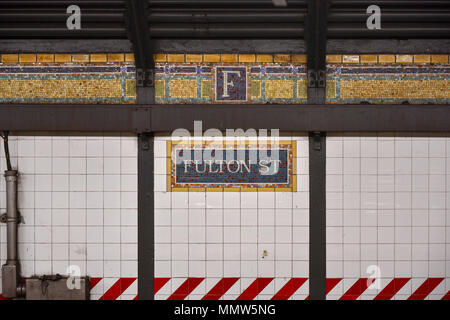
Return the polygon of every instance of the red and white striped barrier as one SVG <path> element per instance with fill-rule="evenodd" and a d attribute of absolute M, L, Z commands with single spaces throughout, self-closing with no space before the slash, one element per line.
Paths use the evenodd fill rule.
<path fill-rule="evenodd" d="M 372 283 L 371 279 L 365 278 L 358 279 L 345 288 L 344 279 L 340 278 L 328 278 L 326 281 L 326 293 L 328 297 L 333 296 L 339 300 L 355 300 L 359 299 L 390 300 L 394 298 L 406 284 L 413 280 L 410 278 L 395 278 L 391 280 L 375 294 L 364 296 L 364 294 Z M 166 287 L 170 293 L 164 296 L 169 300 L 184 300 L 194 293 L 197 287 L 206 280 L 203 278 L 190 278 L 182 279 L 181 285 L 178 278 L 176 283 L 172 278 L 155 278 L 155 282 L 154 289 L 156 294 Z M 206 294 L 198 295 L 194 295 L 202 300 L 220 300 L 241 278 L 222 278 L 209 289 Z M 246 287 L 241 287 L 242 291 L 236 296 L 236 300 L 255 300 L 267 286 L 274 281 L 274 278 L 257 278 Z M 423 300 L 430 296 L 433 292 L 440 284 L 445 285 L 444 278 L 427 278 L 411 293 L 406 296 L 407 300 Z M 276 292 L 270 299 L 273 300 L 287 300 L 293 296 L 307 282 L 308 278 L 290 278 Z M 113 300 L 118 298 L 123 295 L 130 284 L 137 279 L 133 278 L 122 278 L 117 280 L 111 288 L 107 288 L 104 293 L 99 300 Z M 450 290 L 447 293 L 439 296 L 440 300 L 450 300 Z M 340 285 L 343 293 L 336 292 Z M 440 295 L 435 292 L 434 297 Z"/>
<path fill-rule="evenodd" d="M 407 284 L 411 284 L 412 278 L 395 278 L 391 280 L 375 294 L 364 296 L 372 282 L 371 279 L 365 278 L 358 279 L 346 285 L 343 278 L 327 278 L 326 283 L 326 290 L 327 298 L 332 297 L 339 300 L 355 300 L 359 299 L 390 300 L 396 297 Z M 91 299 L 98 300 L 137 300 L 137 278 L 91 278 Z M 170 292 L 167 296 L 167 300 L 186 300 L 200 284 L 204 282 L 206 278 L 193 278 L 179 279 L 175 282 L 170 278 L 155 278 L 154 289 L 155 295 L 167 286 Z M 437 297 L 441 300 L 450 300 L 450 290 L 443 294 L 436 291 L 439 285 L 445 285 L 444 278 L 427 278 L 417 285 L 412 293 L 404 296 L 408 300 L 423 300 L 433 294 L 433 298 Z M 270 300 L 287 300 L 306 286 L 308 278 L 291 278 L 283 281 L 274 295 L 270 296 Z M 273 284 L 274 278 L 256 278 L 248 285 L 241 287 L 242 291 L 236 295 L 236 300 L 255 300 L 269 284 Z M 226 295 L 234 285 L 238 282 L 241 278 L 221 278 L 206 293 L 201 295 L 201 300 L 218 300 Z M 0 300 L 10 300 L 4 298 L 0 293 Z M 172 287 L 177 283 L 176 288 Z"/>
<path fill-rule="evenodd" d="M 343 283 L 343 279 L 337 278 L 329 278 L 326 282 L 326 288 L 327 300 L 331 297 L 340 300 L 357 300 L 358 298 L 366 300 L 391 300 L 396 297 L 408 300 L 423 300 L 430 296 L 437 288 L 441 283 L 445 287 L 445 278 L 427 278 L 420 282 L 419 284 L 412 287 L 412 293 L 401 293 L 402 288 L 403 288 L 413 280 L 410 278 L 394 278 L 388 282 L 385 286 L 376 291 L 376 293 L 366 294 L 368 289 L 373 282 L 374 279 L 362 278 L 350 283 L 350 286 Z M 440 300 L 449 300 L 450 296 L 450 291 L 445 294 L 436 292 L 432 295 L 435 300 L 438 296 Z M 337 289 L 340 284 L 343 290 L 339 292 Z"/>

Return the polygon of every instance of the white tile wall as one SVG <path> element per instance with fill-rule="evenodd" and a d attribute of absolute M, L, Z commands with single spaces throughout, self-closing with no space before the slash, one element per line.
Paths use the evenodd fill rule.
<path fill-rule="evenodd" d="M 223 277 L 239 277 L 240 279 L 226 294 L 223 298 L 234 299 L 247 288 L 256 277 L 273 277 L 277 280 L 268 285 L 257 298 L 271 298 L 281 286 L 274 287 L 277 282 L 294 277 L 309 277 L 309 181 L 308 136 L 291 136 L 282 140 L 297 140 L 297 192 L 166 192 L 166 142 L 169 137 L 155 137 L 155 277 L 169 277 L 173 279 L 156 295 L 156 299 L 165 299 L 179 287 L 187 277 L 206 277 L 188 298 L 193 299 L 200 299 Z M 292 297 L 296 299 L 305 298 L 309 292 L 306 284 Z"/>
<path fill-rule="evenodd" d="M 35 275 L 65 273 L 69 265 L 80 266 L 82 275 L 106 278 L 114 282 L 121 277 L 137 277 L 137 140 L 136 136 L 120 135 L 86 136 L 70 135 L 47 136 L 43 134 L 36 136 L 10 136 L 10 148 L 13 167 L 18 169 L 20 174 L 18 189 L 18 205 L 25 222 L 19 226 L 19 253 L 24 277 Z M 6 227 L 2 224 L 0 228 L 0 258 L 2 265 L 6 258 Z M 5 184 L 3 176 L 0 180 L 0 212 L 5 210 Z M 95 289 L 92 299 L 98 298 L 109 288 L 103 280 Z M 2 174 L 6 167 L 3 150 L 3 141 L 0 141 L 0 170 Z M 132 285 L 121 298 L 134 298 L 137 293 L 136 285 Z"/>
<path fill-rule="evenodd" d="M 447 277 L 446 281 L 433 292 L 433 294 L 446 293 L 450 288 L 450 136 L 386 135 L 328 135 L 327 143 L 327 278 L 344 278 L 344 283 L 335 289 L 329 299 L 339 298 L 358 278 L 371 276 L 366 272 L 369 265 L 376 265 L 380 267 L 383 287 L 394 277 L 414 278 L 398 293 L 407 297 L 428 277 Z M 378 291 L 366 292 L 360 299 L 372 298 Z"/>

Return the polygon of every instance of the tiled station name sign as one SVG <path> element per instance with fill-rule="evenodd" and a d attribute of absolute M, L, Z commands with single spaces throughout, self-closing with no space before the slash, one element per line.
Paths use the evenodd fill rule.
<path fill-rule="evenodd" d="M 296 164 L 295 157 L 296 151 L 295 141 L 285 141 L 272 145 L 268 144 L 263 146 L 256 143 L 236 146 L 210 145 L 203 142 L 199 144 L 187 143 L 174 143 L 168 140 L 167 189 L 174 192 L 179 191 L 294 191 L 296 187 Z"/>

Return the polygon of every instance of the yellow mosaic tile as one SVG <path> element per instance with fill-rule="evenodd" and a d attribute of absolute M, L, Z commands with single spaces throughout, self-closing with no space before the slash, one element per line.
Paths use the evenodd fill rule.
<path fill-rule="evenodd" d="M 132 53 L 129 53 L 125 54 L 125 62 L 135 62 L 134 54 Z"/>
<path fill-rule="evenodd" d="M 278 62 L 283 63 L 290 62 L 291 60 L 291 56 L 288 54 L 277 54 L 275 55 L 274 56 L 274 62 Z"/>
<path fill-rule="evenodd" d="M 327 80 L 326 83 L 326 98 L 330 99 L 332 98 L 336 98 L 336 81 L 332 80 Z"/>
<path fill-rule="evenodd" d="M 355 99 L 376 99 L 381 97 L 385 98 L 408 99 L 450 99 L 450 92 L 448 88 L 450 85 L 450 81 L 438 80 L 405 80 L 401 81 L 381 80 L 340 80 L 340 95 L 342 99 L 347 99 L 351 98 Z"/>
<path fill-rule="evenodd" d="M 89 54 L 74 54 L 76 55 L 72 55 L 72 60 L 73 62 L 84 63 L 88 63 L 89 61 Z"/>
<path fill-rule="evenodd" d="M 71 62 L 72 60 L 72 55 L 68 54 L 55 54 L 55 62 L 58 63 L 64 63 Z"/>
<path fill-rule="evenodd" d="M 201 94 L 202 98 L 212 98 L 213 94 L 212 89 L 212 81 L 210 80 L 202 80 L 201 83 Z"/>
<path fill-rule="evenodd" d="M 227 188 L 223 188 L 223 192 L 240 192 L 241 188 L 239 187 L 225 187 Z"/>
<path fill-rule="evenodd" d="M 136 80 L 134 79 L 127 79 L 126 82 L 126 96 L 129 97 L 136 97 Z"/>
<path fill-rule="evenodd" d="M 222 62 L 223 62 L 229 63 L 238 62 L 238 54 L 222 54 L 221 57 Z"/>
<path fill-rule="evenodd" d="M 186 62 L 200 62 L 200 64 L 203 60 L 203 58 L 202 54 L 186 54 L 186 58 L 185 56 Z"/>
<path fill-rule="evenodd" d="M 195 79 L 178 79 L 176 80 L 170 80 L 169 83 L 169 94 L 171 98 L 196 98 L 197 96 L 197 80 Z"/>
<path fill-rule="evenodd" d="M 19 55 L 17 54 L 4 54 L 0 57 L 2 58 L 2 63 L 17 63 L 19 60 Z"/>
<path fill-rule="evenodd" d="M 406 63 L 410 64 L 413 63 L 413 55 L 396 55 L 396 62 L 399 63 Z"/>
<path fill-rule="evenodd" d="M 361 55 L 360 58 L 361 63 L 377 63 L 378 61 L 378 56 L 376 55 Z"/>
<path fill-rule="evenodd" d="M 431 58 L 432 63 L 448 63 L 449 61 L 449 55 L 432 55 Z"/>
<path fill-rule="evenodd" d="M 265 94 L 266 98 L 272 99 L 285 98 L 292 98 L 293 96 L 293 91 L 294 81 L 292 80 L 266 80 L 265 85 Z"/>
<path fill-rule="evenodd" d="M 0 80 L 0 98 L 6 99 L 29 98 L 76 98 L 80 99 L 87 98 L 122 98 L 122 79 L 79 79 L 75 80 L 67 79 L 59 79 L 57 80 Z"/>
<path fill-rule="evenodd" d="M 124 62 L 125 58 L 124 59 L 124 54 L 108 54 L 108 62 Z"/>
<path fill-rule="evenodd" d="M 155 54 L 154 57 L 154 61 L 157 62 L 166 62 L 167 60 L 167 55 L 165 54 Z"/>
<path fill-rule="evenodd" d="M 36 54 L 19 54 L 19 62 L 22 63 L 35 63 L 36 61 Z"/>
<path fill-rule="evenodd" d="M 249 63 L 257 61 L 256 60 L 256 55 L 254 54 L 239 54 L 239 62 Z"/>
<path fill-rule="evenodd" d="M 395 55 L 382 54 L 384 55 L 379 55 L 378 57 L 379 63 L 395 63 Z"/>
<path fill-rule="evenodd" d="M 304 54 L 296 54 L 292 55 L 292 62 L 302 63 L 306 63 L 307 61 L 307 56 Z"/>
<path fill-rule="evenodd" d="M 343 63 L 359 63 L 360 61 L 360 56 L 358 55 L 343 55 L 342 60 L 343 58 Z"/>
<path fill-rule="evenodd" d="M 204 54 L 203 58 L 204 60 L 204 62 L 214 63 L 215 62 L 220 62 L 221 59 L 220 54 Z"/>
<path fill-rule="evenodd" d="M 155 97 L 160 98 L 164 98 L 165 96 L 165 80 L 156 80 L 155 83 Z"/>
<path fill-rule="evenodd" d="M 37 57 L 37 62 L 40 63 L 53 63 L 54 61 L 54 54 L 38 54 Z"/>
<path fill-rule="evenodd" d="M 298 80 L 297 83 L 297 97 L 302 99 L 306 99 L 307 97 L 307 81 L 305 80 Z"/>
<path fill-rule="evenodd" d="M 262 81 L 260 80 L 252 80 L 251 83 L 251 94 L 252 98 L 260 98 L 262 95 Z"/>
<path fill-rule="evenodd" d="M 414 63 L 418 63 L 416 64 L 423 63 L 430 63 L 431 61 L 431 57 L 432 56 L 423 54 L 421 55 L 414 55 Z"/>
<path fill-rule="evenodd" d="M 329 63 L 341 63 L 342 61 L 342 55 L 327 55 L 326 58 L 326 62 Z"/>
<path fill-rule="evenodd" d="M 172 63 L 181 63 L 185 62 L 185 55 L 183 54 L 168 54 L 167 57 L 167 62 Z"/>
<path fill-rule="evenodd" d="M 107 55 L 105 54 L 91 54 L 90 57 L 90 61 L 93 62 L 107 62 Z"/>
<path fill-rule="evenodd" d="M 273 62 L 273 56 L 268 54 L 258 54 L 257 57 L 257 62 Z"/>

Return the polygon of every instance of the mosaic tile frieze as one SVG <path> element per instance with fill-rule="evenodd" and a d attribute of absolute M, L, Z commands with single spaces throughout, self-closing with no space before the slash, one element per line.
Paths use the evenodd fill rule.
<path fill-rule="evenodd" d="M 185 103 L 263 103 L 267 102 L 285 104 L 306 103 L 306 70 L 303 64 L 263 63 L 246 64 L 236 63 L 222 63 L 218 64 L 208 63 L 192 63 L 168 64 L 156 63 L 156 102 L 162 104 Z"/>
<path fill-rule="evenodd" d="M 295 191 L 297 186 L 296 175 L 296 141 L 280 141 L 277 145 L 249 143 L 242 145 L 216 145 L 204 142 L 196 143 L 188 143 L 167 141 L 167 192 L 206 191 Z"/>
<path fill-rule="evenodd" d="M 348 103 L 358 104 L 362 103 L 401 104 L 407 103 L 414 104 L 448 104 L 450 100 L 450 65 L 446 56 L 435 58 L 431 64 L 431 56 L 391 55 L 368 56 L 364 59 L 359 56 L 338 56 L 328 57 L 326 99 L 327 103 L 343 104 Z"/>
<path fill-rule="evenodd" d="M 30 63 L 32 64 L 0 64 L 0 103 L 111 103 L 120 104 L 135 103 L 136 98 L 135 85 L 135 67 L 132 63 L 98 65 L 92 64 L 52 64 Z"/>
<path fill-rule="evenodd" d="M 225 54 L 154 54 L 156 72 L 155 87 L 156 103 L 161 104 L 253 104 L 267 103 L 278 104 L 307 104 L 306 55 L 274 54 Z M 136 102 L 135 64 L 133 54 L 0 54 L 0 103 L 99 103 L 132 104 Z M 333 104 L 388 103 L 399 104 L 403 103 L 418 104 L 424 103 L 447 104 L 450 100 L 450 70 L 449 55 L 420 54 L 416 55 L 392 54 L 340 55 L 331 53 L 327 58 L 327 75 L 326 102 Z"/>

